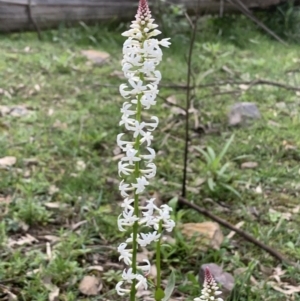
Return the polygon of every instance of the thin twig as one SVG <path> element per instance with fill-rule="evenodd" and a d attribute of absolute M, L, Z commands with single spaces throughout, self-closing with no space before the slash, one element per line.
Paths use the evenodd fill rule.
<path fill-rule="evenodd" d="M 267 85 L 294 91 L 300 91 L 300 87 L 294 86 L 289 85 L 284 83 L 273 81 L 265 79 L 253 79 L 255 80 L 247 81 L 236 81 L 232 80 L 224 81 L 217 81 L 205 84 L 200 84 L 195 86 L 191 85 L 190 86 L 181 84 L 160 84 L 159 86 L 163 88 L 166 88 L 182 90 L 187 90 L 189 86 L 190 90 L 198 88 L 206 88 L 211 87 L 229 85 L 227 84 L 235 85 L 239 85 L 243 84 L 245 85 L 249 85 L 248 89 L 249 89 L 256 85 Z M 120 87 L 118 85 L 110 84 L 97 84 L 99 83 L 92 85 L 92 87 L 109 87 L 116 88 Z"/>
<path fill-rule="evenodd" d="M 243 4 L 240 0 L 226 0 L 230 3 L 236 6 L 243 14 L 254 22 L 265 31 L 272 36 L 278 41 L 284 45 L 287 46 L 289 45 L 283 40 L 269 28 L 263 23 L 256 18 L 248 8 L 248 7 Z"/>
<path fill-rule="evenodd" d="M 37 33 L 39 40 L 42 40 L 42 37 L 40 29 L 38 25 L 34 19 L 32 13 L 32 0 L 28 0 L 27 10 L 29 19 L 31 23 L 32 23 L 34 27 L 37 32 Z"/>
<path fill-rule="evenodd" d="M 186 199 L 182 197 L 179 197 L 179 202 L 184 205 L 194 209 L 198 212 L 225 227 L 235 232 L 241 236 L 248 241 L 254 244 L 267 252 L 272 256 L 277 259 L 281 262 L 286 263 L 295 267 L 299 267 L 296 263 L 291 261 L 287 259 L 279 252 L 275 250 L 271 247 L 261 242 L 249 234 L 217 216 L 213 214 L 207 210 L 202 207 L 200 207 L 190 202 Z"/>
<path fill-rule="evenodd" d="M 249 85 L 249 88 L 256 85 L 267 85 L 274 86 L 288 90 L 296 91 L 300 91 L 300 87 L 292 86 L 284 83 L 263 79 L 254 79 L 256 80 L 248 81 L 235 81 L 231 80 L 225 81 L 216 81 L 211 83 L 196 85 L 198 86 L 190 86 L 189 88 L 191 89 L 200 88 L 204 88 L 218 86 L 222 86 L 230 84 L 233 85 L 241 85 L 239 84 Z M 186 90 L 187 88 L 188 90 L 188 85 L 182 85 L 164 84 L 160 84 L 161 87 L 175 89 L 181 89 Z"/>
<path fill-rule="evenodd" d="M 186 92 L 186 104 L 185 113 L 186 111 L 185 120 L 185 136 L 184 157 L 183 177 L 182 184 L 182 191 L 181 193 L 182 197 L 186 197 L 186 192 L 187 170 L 188 153 L 189 139 L 189 119 L 190 115 L 189 110 L 191 102 L 191 89 L 187 89 Z M 192 58 L 195 40 L 196 39 L 197 25 L 199 16 L 198 13 L 198 8 L 197 6 L 196 19 L 194 25 L 192 25 L 192 31 L 191 35 L 188 55 L 187 66 L 187 87 L 191 87 L 192 71 Z M 189 17 L 188 20 L 190 20 Z"/>
<path fill-rule="evenodd" d="M 178 108 L 184 111 L 185 113 L 186 111 L 187 110 L 183 107 L 175 103 L 171 102 L 166 98 L 159 95 L 157 95 L 157 97 L 163 100 L 167 105 Z"/>

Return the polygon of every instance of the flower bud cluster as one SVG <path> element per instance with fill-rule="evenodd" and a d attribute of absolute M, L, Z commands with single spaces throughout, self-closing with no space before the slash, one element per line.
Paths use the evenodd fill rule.
<path fill-rule="evenodd" d="M 121 84 L 120 93 L 126 100 L 121 109 L 122 115 L 120 125 L 125 127 L 127 133 L 122 133 L 117 136 L 117 143 L 124 154 L 118 164 L 119 175 L 123 178 L 119 186 L 120 193 L 124 200 L 122 204 L 123 211 L 118 220 L 118 227 L 120 231 L 127 231 L 126 227 L 132 229 L 137 224 L 144 229 L 150 228 L 150 232 L 142 233 L 137 233 L 135 237 L 131 236 L 117 248 L 120 255 L 119 260 L 123 260 L 126 265 L 131 266 L 123 271 L 123 280 L 118 283 L 116 287 L 119 296 L 130 292 L 124 287 L 124 283 L 133 283 L 134 279 L 137 287 L 147 288 L 147 283 L 145 275 L 150 272 L 150 262 L 146 260 L 146 265 L 140 265 L 135 269 L 132 265 L 132 248 L 127 246 L 136 243 L 140 246 L 144 247 L 159 240 L 161 234 L 159 230 L 161 226 L 167 231 L 172 231 L 175 224 L 170 216 L 171 208 L 165 204 L 157 208 L 154 198 L 147 200 L 145 206 L 137 205 L 139 195 L 143 193 L 156 173 L 156 166 L 153 162 L 156 155 L 155 151 L 151 146 L 153 138 L 152 134 L 158 125 L 159 121 L 155 115 L 143 121 L 142 111 L 147 110 L 156 104 L 156 97 L 159 91 L 158 86 L 162 74 L 156 68 L 162 59 L 162 52 L 160 46 L 166 47 L 170 45 L 169 39 L 158 40 L 154 37 L 160 33 L 152 17 L 146 0 L 140 0 L 136 20 L 131 23 L 131 29 L 122 34 L 127 38 L 123 46 L 123 52 L 122 69 L 129 84 Z M 140 270 L 142 273 L 133 273 L 134 270 Z"/>
<path fill-rule="evenodd" d="M 223 293 L 220 291 L 216 282 L 209 269 L 210 268 L 206 268 L 205 271 L 205 276 L 204 281 L 203 288 L 201 292 L 201 296 L 199 298 L 195 298 L 194 301 L 209 301 L 213 300 L 218 301 L 223 301 L 223 299 L 219 297 L 218 296 Z"/>

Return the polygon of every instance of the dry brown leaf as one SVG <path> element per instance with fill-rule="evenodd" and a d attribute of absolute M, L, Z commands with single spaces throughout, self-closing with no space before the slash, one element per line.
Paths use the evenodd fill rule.
<path fill-rule="evenodd" d="M 68 127 L 67 123 L 64 123 L 59 120 L 56 120 L 52 126 L 54 127 L 52 128 L 58 128 L 56 129 L 64 130 L 68 128 Z"/>
<path fill-rule="evenodd" d="M 244 169 L 252 169 L 257 167 L 258 165 L 258 163 L 256 162 L 245 162 L 241 164 L 241 168 Z"/>
<path fill-rule="evenodd" d="M 237 233 L 235 231 L 231 231 L 227 236 L 228 239 L 230 239 Z M 243 221 L 240 222 L 235 225 L 235 227 L 239 229 L 243 226 L 245 222 Z"/>
<path fill-rule="evenodd" d="M 239 87 L 241 90 L 245 91 L 249 89 L 249 85 L 244 84 L 240 84 Z"/>
<path fill-rule="evenodd" d="M 59 299 L 59 294 L 60 290 L 57 286 L 53 286 L 53 287 L 50 293 L 49 292 L 48 300 L 51 301 L 58 301 Z"/>
<path fill-rule="evenodd" d="M 285 150 L 294 150 L 298 148 L 291 142 L 285 140 L 282 142 L 282 146 L 283 145 Z"/>
<path fill-rule="evenodd" d="M 59 190 L 59 188 L 54 185 L 50 185 L 49 189 L 48 190 L 49 195 L 51 195 L 51 196 L 58 192 Z"/>
<path fill-rule="evenodd" d="M 0 106 L 0 115 L 3 116 L 9 114 L 9 113 L 11 109 L 10 107 L 6 106 Z M 0 94 L 2 94 L 1 92 L 4 90 L 0 89 Z"/>
<path fill-rule="evenodd" d="M 54 109 L 50 108 L 49 109 L 47 115 L 50 116 L 52 116 L 54 113 Z"/>
<path fill-rule="evenodd" d="M 52 253 L 51 246 L 49 242 L 46 242 L 46 252 L 49 262 L 52 258 Z"/>
<path fill-rule="evenodd" d="M 114 71 L 111 73 L 110 72 L 110 77 L 116 77 L 120 79 L 125 79 L 124 73 L 121 71 L 116 70 Z"/>
<path fill-rule="evenodd" d="M 98 265 L 93 265 L 95 266 L 91 266 L 87 267 L 88 272 L 89 271 L 94 270 L 101 272 L 105 270 L 104 269 L 102 266 Z"/>
<path fill-rule="evenodd" d="M 286 295 L 292 295 L 296 293 L 300 293 L 300 286 L 293 286 L 286 283 L 281 283 L 281 287 L 275 282 L 270 281 L 268 282 L 267 282 L 273 289 L 282 293 Z"/>
<path fill-rule="evenodd" d="M 299 213 L 300 209 L 300 205 L 296 206 L 296 207 L 292 209 L 292 213 L 296 213 L 295 214 Z M 0 202 L 1 202 L 1 201 L 0 200 Z"/>
<path fill-rule="evenodd" d="M 278 123 L 274 121 L 270 120 L 268 122 L 269 127 L 270 126 L 276 127 L 280 127 L 282 126 Z"/>
<path fill-rule="evenodd" d="M 28 159 L 23 159 L 23 162 L 26 166 L 39 165 L 39 160 L 36 158 L 26 158 Z"/>
<path fill-rule="evenodd" d="M 3 293 L 7 295 L 8 296 L 5 296 L 9 298 L 4 300 L 13 301 L 19 300 L 18 299 L 18 297 L 10 291 L 9 291 L 7 287 L 3 287 L 3 288 L 1 287 L 3 291 Z"/>
<path fill-rule="evenodd" d="M 34 88 L 38 93 L 41 89 L 39 84 L 35 84 L 34 87 Z"/>
<path fill-rule="evenodd" d="M 8 246 L 11 247 L 15 246 L 16 245 L 22 246 L 23 245 L 29 244 L 29 245 L 35 242 L 38 242 L 38 240 L 34 237 L 27 233 L 25 236 L 23 236 L 19 239 L 17 241 L 10 238 L 9 238 L 8 242 Z"/>
<path fill-rule="evenodd" d="M 84 220 L 82 221 L 81 221 L 75 224 L 73 224 L 71 228 L 72 230 L 76 230 L 83 225 L 87 223 L 87 222 L 88 221 Z"/>
<path fill-rule="evenodd" d="M 84 276 L 79 285 L 79 291 L 83 294 L 89 296 L 93 296 L 98 295 L 102 288 L 102 285 L 100 279 L 96 277 L 87 275 L 85 276 Z"/>
<path fill-rule="evenodd" d="M 262 192 L 262 188 L 261 185 L 259 185 L 255 188 L 255 192 L 258 194 L 262 194 L 263 190 Z"/>
<path fill-rule="evenodd" d="M 86 163 L 84 161 L 80 160 L 79 159 L 76 163 L 76 170 L 79 171 L 84 171 L 86 168 Z"/>
<path fill-rule="evenodd" d="M 196 247 L 200 250 L 207 250 L 208 246 L 214 249 L 219 249 L 221 244 L 222 244 L 224 237 L 222 232 L 218 223 L 212 222 L 204 222 L 202 223 L 188 223 L 182 224 L 181 228 L 182 234 L 187 237 L 186 238 L 190 240 L 194 238 L 195 238 L 195 242 L 199 245 Z"/>
<path fill-rule="evenodd" d="M 54 243 L 60 241 L 60 237 L 59 237 L 52 235 L 46 235 L 44 236 L 43 237 L 43 238 L 49 241 Z"/>
<path fill-rule="evenodd" d="M 3 168 L 11 167 L 11 166 L 15 165 L 15 164 L 17 161 L 16 157 L 12 156 L 8 156 L 0 158 L 0 169 Z"/>
<path fill-rule="evenodd" d="M 9 196 L 0 196 L 0 205 L 3 204 L 7 205 L 11 203 L 12 199 L 11 196 L 7 195 Z"/>
<path fill-rule="evenodd" d="M 44 206 L 50 209 L 58 209 L 67 207 L 67 204 L 63 204 L 56 202 L 47 202 L 43 204 L 45 205 Z"/>
<path fill-rule="evenodd" d="M 273 271 L 272 276 L 270 276 L 270 278 L 274 278 L 278 283 L 281 283 L 281 281 L 280 277 L 284 275 L 287 272 L 283 270 L 282 269 L 279 265 L 278 267 L 274 268 Z"/>

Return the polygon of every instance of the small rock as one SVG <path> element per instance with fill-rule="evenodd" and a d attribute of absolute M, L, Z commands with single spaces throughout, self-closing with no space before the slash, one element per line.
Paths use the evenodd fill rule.
<path fill-rule="evenodd" d="M 0 169 L 4 169 L 12 166 L 15 165 L 15 164 L 17 161 L 16 157 L 10 156 L 5 156 L 7 157 L 0 158 Z"/>
<path fill-rule="evenodd" d="M 79 291 L 83 294 L 89 296 L 96 296 L 101 291 L 102 287 L 102 285 L 100 279 L 96 277 L 87 275 L 85 276 L 84 276 L 79 285 Z"/>
<path fill-rule="evenodd" d="M 182 224 L 181 229 L 182 233 L 186 238 L 187 240 L 191 240 L 198 244 L 196 247 L 200 250 L 206 251 L 207 249 L 211 248 L 215 249 L 219 249 L 224 239 L 224 237 L 220 227 L 218 223 L 212 222 L 203 222 L 201 223 L 186 223 Z"/>
<path fill-rule="evenodd" d="M 283 110 L 287 108 L 287 106 L 285 102 L 277 102 L 275 105 L 277 108 Z"/>
<path fill-rule="evenodd" d="M 110 56 L 108 53 L 95 50 L 83 50 L 81 53 L 89 60 L 95 64 L 96 65 L 101 65 L 105 63 L 109 58 Z"/>
<path fill-rule="evenodd" d="M 209 264 L 204 264 L 200 267 L 199 274 L 199 282 L 202 287 L 204 281 L 205 269 L 208 268 L 219 286 L 219 287 L 222 292 L 222 293 L 219 297 L 224 299 L 225 300 L 230 294 L 234 287 L 234 280 L 233 276 L 229 273 L 228 272 L 224 272 L 222 268 L 216 264 L 212 263 L 207 263 Z"/>
<path fill-rule="evenodd" d="M 249 120 L 250 119 L 258 119 L 262 116 L 261 115 L 256 104 L 248 102 L 240 102 L 242 103 L 237 103 L 232 106 L 231 107 L 228 116 L 228 122 L 230 126 L 234 126 L 246 124 Z"/>

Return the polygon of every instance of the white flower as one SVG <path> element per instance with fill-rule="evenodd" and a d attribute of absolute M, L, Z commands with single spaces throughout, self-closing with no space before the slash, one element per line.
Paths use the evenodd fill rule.
<path fill-rule="evenodd" d="M 144 276 L 140 275 L 137 275 L 136 278 L 138 282 L 135 287 L 136 287 L 136 289 L 140 287 L 141 286 L 145 289 L 143 290 L 147 290 L 148 287 L 147 280 Z"/>
<path fill-rule="evenodd" d="M 162 221 L 162 225 L 165 229 L 167 232 L 171 232 L 175 226 L 175 222 L 171 219 L 170 213 L 172 210 L 173 209 L 169 206 L 165 204 L 163 205 L 161 205 L 157 219 L 160 221 Z M 158 229 L 158 227 L 156 224 L 153 228 Z"/>
<path fill-rule="evenodd" d="M 128 289 L 124 289 L 120 287 L 123 285 L 124 281 L 121 281 L 117 283 L 116 288 L 117 294 L 121 296 L 125 295 L 126 293 L 130 293 L 130 290 Z"/>
<path fill-rule="evenodd" d="M 133 273 L 132 272 L 132 268 L 126 269 L 128 270 L 124 269 L 122 275 L 123 280 L 125 280 L 130 283 L 132 283 L 132 279 L 133 281 L 136 277 L 137 276 Z"/>
<path fill-rule="evenodd" d="M 128 164 L 133 165 L 134 165 L 136 161 L 137 162 L 141 160 L 141 158 L 137 156 L 136 156 L 138 152 L 139 151 L 132 148 L 131 148 L 127 150 L 126 154 L 127 155 L 120 160 L 124 161 L 128 161 Z"/>
<path fill-rule="evenodd" d="M 155 203 L 155 198 L 151 198 L 151 199 L 146 201 L 147 205 L 146 206 L 142 206 L 139 208 L 143 210 L 147 209 L 147 212 L 151 215 L 155 214 L 154 213 L 154 210 L 159 210 L 159 208 L 155 205 L 154 201 Z M 145 213 L 144 211 L 143 213 Z"/>
<path fill-rule="evenodd" d="M 150 273 L 151 269 L 151 265 L 149 261 L 150 260 L 145 259 L 142 261 L 146 263 L 146 265 L 138 266 L 138 269 L 142 270 L 144 274 L 144 276 L 146 276 Z"/>
<path fill-rule="evenodd" d="M 144 74 L 148 75 L 155 71 L 155 67 L 156 67 L 153 61 L 145 61 L 142 68 L 138 69 L 140 70 L 140 72 L 146 73 Z"/>
<path fill-rule="evenodd" d="M 124 263 L 127 265 L 131 265 L 132 261 L 132 253 L 131 255 L 132 249 L 127 249 L 126 251 L 127 244 L 125 243 L 121 243 L 118 248 L 118 252 L 120 253 L 119 260 L 119 261 L 123 259 Z"/>
<path fill-rule="evenodd" d="M 155 121 L 152 123 L 145 123 L 144 122 L 145 126 L 152 128 L 149 130 L 151 131 L 155 130 L 158 125 L 159 122 L 158 117 L 154 116 L 153 117 L 152 115 L 151 120 Z"/>
<path fill-rule="evenodd" d="M 130 130 L 132 127 L 133 124 L 134 126 L 135 120 L 133 118 L 129 118 L 128 115 L 123 114 L 121 118 L 121 122 L 120 120 L 119 125 L 123 125 L 124 124 L 126 128 L 126 129 Z"/>
<path fill-rule="evenodd" d="M 130 91 L 128 91 L 124 90 L 128 88 L 129 87 L 125 84 L 121 84 L 119 89 L 120 93 L 122 96 L 122 97 L 127 98 L 130 96 Z"/>
<path fill-rule="evenodd" d="M 156 233 L 158 232 L 156 231 L 148 233 L 141 233 L 139 234 L 139 238 L 137 240 L 140 246 L 143 247 L 144 247 L 154 242 L 158 241 L 161 235 Z"/>
<path fill-rule="evenodd" d="M 125 141 L 121 140 L 121 137 L 125 134 L 123 133 L 119 134 L 117 136 L 117 144 L 123 151 L 127 151 L 127 149 L 132 148 L 134 143 L 134 142 L 129 141 Z"/>
<path fill-rule="evenodd" d="M 127 191 L 131 191 L 134 189 L 128 184 L 124 183 L 124 180 L 122 180 L 119 185 L 119 189 L 122 197 L 123 196 L 125 198 L 129 196 L 127 193 Z"/>
<path fill-rule="evenodd" d="M 145 142 L 147 143 L 147 146 L 150 146 L 151 145 L 151 141 L 152 141 L 154 137 L 153 136 L 151 133 L 152 132 L 145 132 L 143 136 L 140 140 L 140 142 L 141 144 Z"/>
<path fill-rule="evenodd" d="M 135 193 L 138 194 L 139 194 L 145 190 L 145 185 L 146 187 L 149 183 L 143 175 L 142 177 L 140 177 L 136 179 L 137 183 L 132 184 L 132 188 L 133 186 L 136 190 Z"/>
<path fill-rule="evenodd" d="M 155 157 L 155 153 L 154 149 L 153 149 L 149 147 L 147 147 L 147 149 L 149 152 L 149 154 L 145 155 L 140 155 L 141 159 L 142 157 L 143 159 L 149 161 L 147 162 L 151 162 L 153 161 Z"/>
<path fill-rule="evenodd" d="M 140 94 L 147 89 L 147 87 L 143 85 L 143 81 L 139 80 L 138 79 L 137 84 L 134 80 L 130 79 L 129 82 L 133 89 L 130 93 L 134 95 L 139 94 Z"/>
<path fill-rule="evenodd" d="M 133 104 L 127 103 L 129 102 L 125 102 L 124 101 L 123 106 L 121 110 L 121 114 L 122 112 L 123 114 L 128 116 L 136 114 L 136 110 L 129 110 L 132 105 Z"/>
<path fill-rule="evenodd" d="M 125 164 L 121 161 L 119 161 L 118 164 L 118 172 L 120 177 L 123 172 L 124 175 L 128 175 L 131 174 L 134 170 L 130 168 L 127 167 L 131 165 L 130 164 L 126 164 L 125 162 Z"/>
<path fill-rule="evenodd" d="M 127 231 L 122 227 L 125 226 L 132 226 L 134 223 L 135 222 L 139 220 L 139 218 L 135 215 L 133 210 L 128 210 L 130 211 L 123 211 L 123 212 L 118 218 L 118 225 L 119 231 Z M 120 217 L 124 216 L 123 217 L 123 218 Z"/>
<path fill-rule="evenodd" d="M 144 174 L 144 175 L 147 179 L 151 179 L 151 178 L 155 177 L 156 173 L 156 165 L 153 163 L 147 163 L 146 166 L 148 169 L 144 170 L 140 170 L 140 172 Z"/>
<path fill-rule="evenodd" d="M 134 199 L 125 198 L 121 205 L 121 207 L 123 207 L 125 212 L 129 211 L 134 210 L 134 207 L 131 205 L 134 201 Z"/>
<path fill-rule="evenodd" d="M 145 122 L 141 122 L 141 123 L 138 121 L 136 119 L 134 125 L 129 127 L 128 129 L 134 132 L 133 135 L 134 138 L 138 137 L 139 135 L 144 136 L 145 132 L 144 130 L 143 130 L 145 126 Z"/>
<path fill-rule="evenodd" d="M 164 220 L 162 225 L 165 229 L 168 232 L 172 232 L 176 224 L 175 223 L 172 219 L 168 219 L 170 220 Z"/>
<path fill-rule="evenodd" d="M 156 95 L 152 94 L 144 94 L 141 99 L 141 104 L 146 108 L 144 109 L 149 109 L 150 107 L 151 106 L 156 105 L 156 100 L 155 102 Z"/>
<path fill-rule="evenodd" d="M 127 51 L 127 54 L 124 55 L 124 61 L 125 61 L 133 66 L 141 66 L 142 64 L 142 57 L 138 54 L 134 52 L 130 51 L 132 52 Z M 136 49 L 138 48 L 134 48 L 132 49 Z"/>
<path fill-rule="evenodd" d="M 169 42 L 170 38 L 164 38 L 166 39 L 162 39 L 159 43 L 161 46 L 166 47 L 170 47 L 168 46 L 172 43 Z"/>

